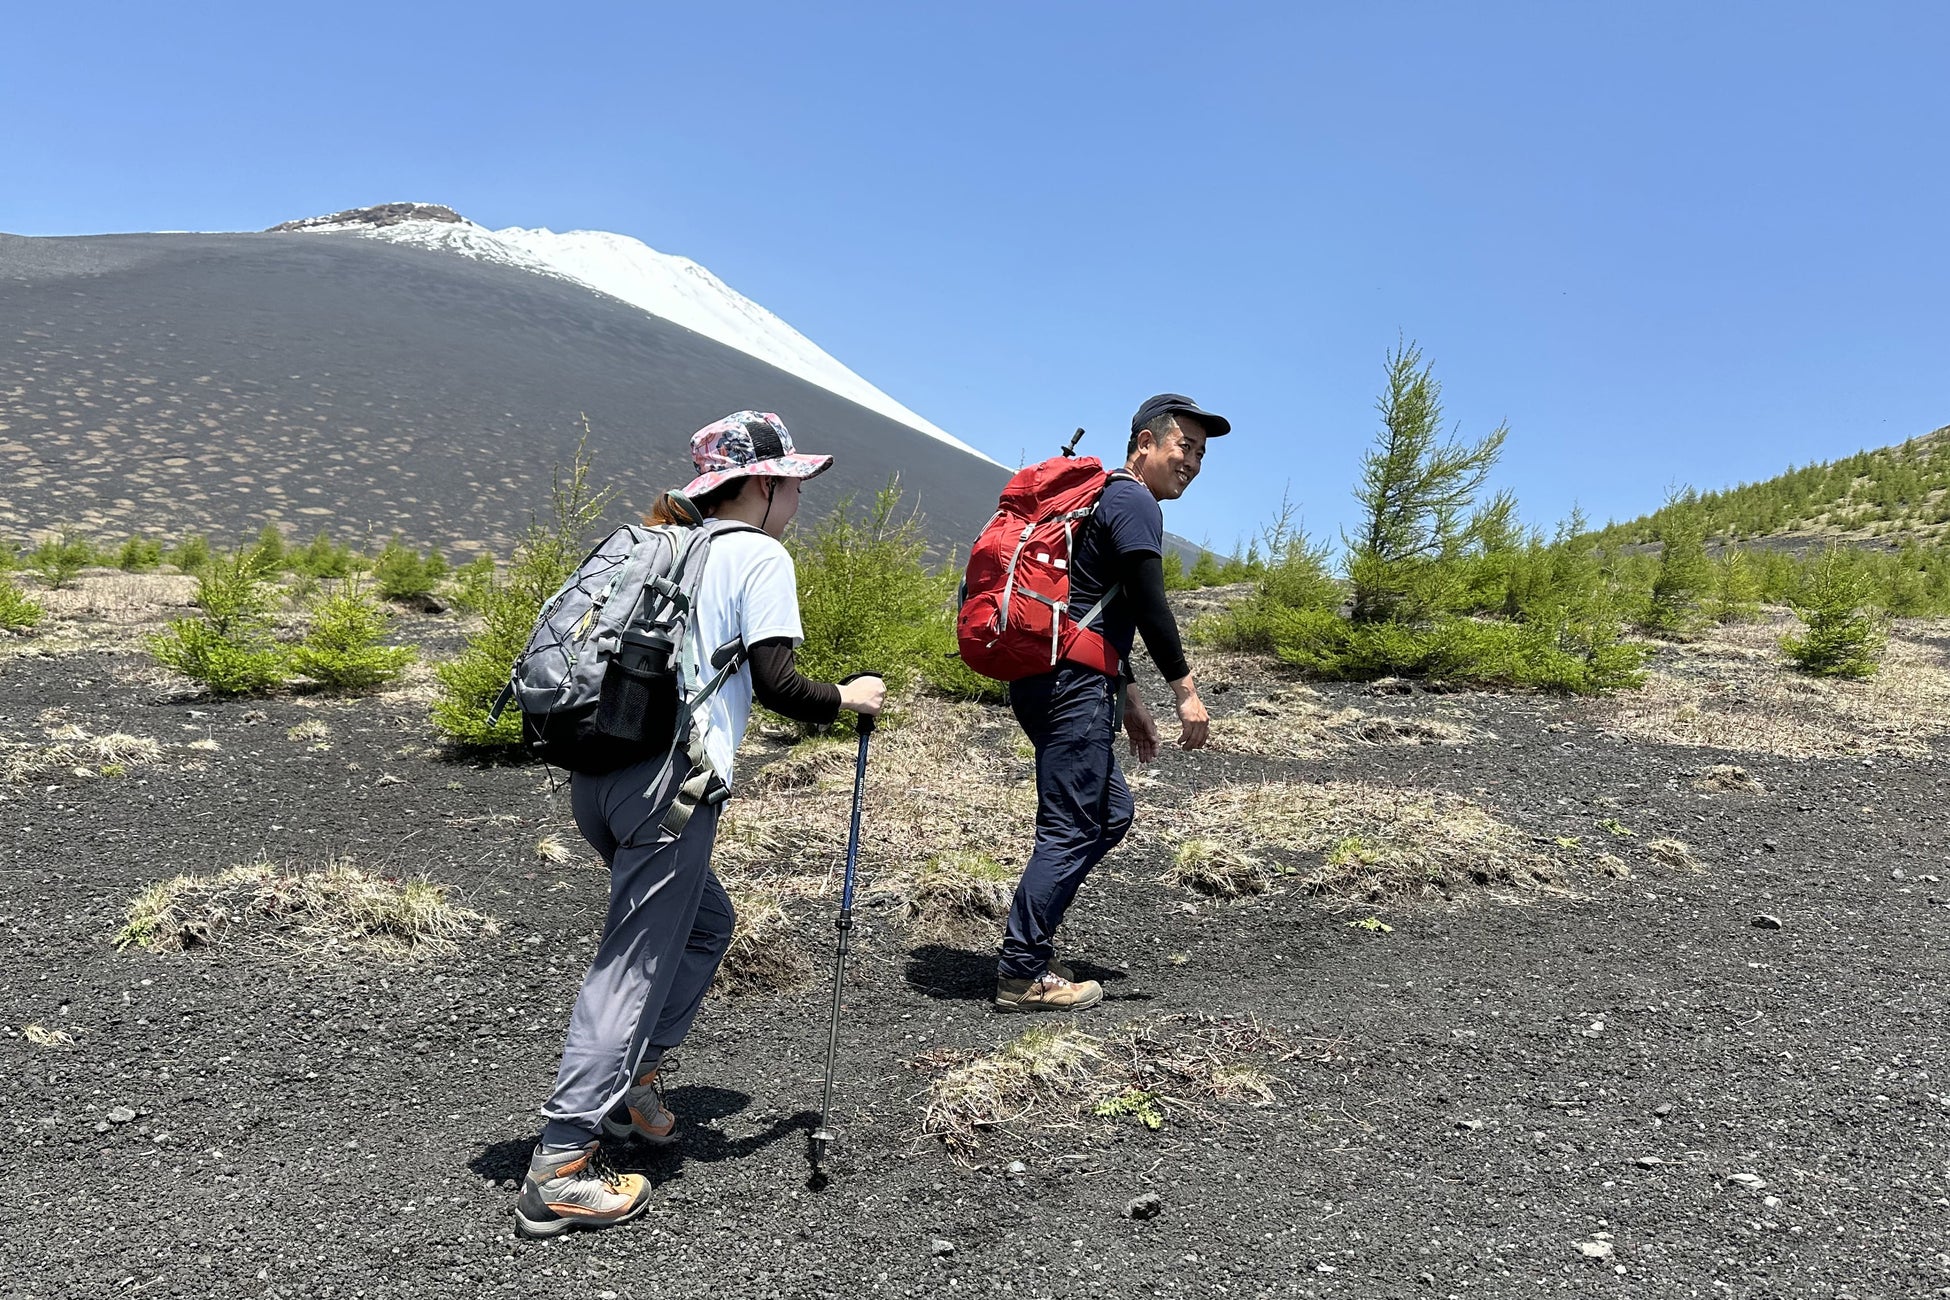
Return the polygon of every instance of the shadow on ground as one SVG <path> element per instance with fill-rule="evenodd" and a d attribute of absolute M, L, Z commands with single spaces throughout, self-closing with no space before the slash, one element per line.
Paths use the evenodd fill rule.
<path fill-rule="evenodd" d="M 817 1112 L 803 1111 L 779 1118 L 760 1131 L 734 1139 L 710 1125 L 748 1109 L 752 1100 L 748 1094 L 727 1088 L 693 1085 L 671 1089 L 664 1100 L 680 1118 L 674 1142 L 660 1147 L 634 1138 L 604 1141 L 605 1152 L 622 1170 L 644 1174 L 657 1187 L 683 1176 L 683 1166 L 690 1162 L 707 1164 L 746 1158 L 794 1135 L 810 1135 L 820 1122 Z M 527 1136 L 502 1140 L 483 1147 L 467 1165 L 478 1176 L 499 1183 L 518 1182 L 525 1174 L 535 1139 Z"/>
<path fill-rule="evenodd" d="M 918 992 L 938 1000 L 987 1002 L 993 998 L 996 985 L 996 956 L 993 950 L 978 952 L 941 944 L 928 944 L 911 950 L 903 974 L 907 983 Z M 1128 978 L 1128 972 L 1079 959 L 1071 962 L 1078 979 L 1095 980 L 1106 985 Z M 1120 1000 L 1148 1000 L 1148 995 L 1130 995 Z"/>

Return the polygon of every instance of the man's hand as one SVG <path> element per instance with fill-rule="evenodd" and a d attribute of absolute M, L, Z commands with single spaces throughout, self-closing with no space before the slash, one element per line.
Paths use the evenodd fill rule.
<path fill-rule="evenodd" d="M 1132 754 L 1140 764 L 1154 760 L 1160 752 L 1161 742 L 1155 721 L 1147 706 L 1137 685 L 1133 683 L 1126 688 L 1125 712 L 1125 726 Z"/>
<path fill-rule="evenodd" d="M 1170 684 L 1174 694 L 1176 711 L 1181 724 L 1181 733 L 1178 743 L 1181 749 L 1192 750 L 1203 748 L 1209 739 L 1209 717 L 1198 695 L 1192 675 L 1188 675 Z"/>

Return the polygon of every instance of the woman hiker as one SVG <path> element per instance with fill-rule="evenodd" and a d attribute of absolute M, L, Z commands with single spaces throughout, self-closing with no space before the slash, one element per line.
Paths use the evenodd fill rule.
<path fill-rule="evenodd" d="M 674 839 L 661 833 L 665 814 L 687 774 L 659 750 L 603 774 L 572 776 L 572 805 L 578 828 L 610 868 L 610 897 L 603 935 L 574 1004 L 554 1088 L 542 1111 L 546 1122 L 518 1198 L 517 1231 L 531 1238 L 622 1223 L 644 1212 L 650 1189 L 645 1177 L 610 1170 L 599 1154 L 601 1134 L 667 1143 L 678 1120 L 664 1105 L 660 1076 L 675 1066 L 665 1055 L 683 1041 L 730 941 L 734 910 L 709 861 L 722 803 L 702 799 Z M 727 789 L 754 699 L 784 716 L 809 723 L 831 723 L 842 708 L 873 716 L 883 706 L 884 684 L 873 676 L 838 685 L 808 681 L 796 671 L 795 648 L 803 639 L 793 562 L 778 540 L 798 509 L 802 482 L 827 470 L 833 457 L 796 454 L 788 430 L 775 414 L 741 411 L 700 429 L 690 440 L 697 476 L 682 492 L 702 514 L 757 528 L 724 533 L 712 540 L 689 633 L 706 652 L 742 637 L 750 659 L 708 700 L 703 749 L 709 766 Z M 647 522 L 674 522 L 682 508 L 666 493 Z"/>

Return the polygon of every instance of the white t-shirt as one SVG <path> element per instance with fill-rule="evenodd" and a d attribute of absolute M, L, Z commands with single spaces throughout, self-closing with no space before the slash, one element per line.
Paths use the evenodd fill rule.
<path fill-rule="evenodd" d="M 697 595 L 696 611 L 686 644 L 697 649 L 700 681 L 708 681 L 714 673 L 709 658 L 721 646 L 740 637 L 748 648 L 763 640 L 786 637 L 796 646 L 803 641 L 794 563 L 782 544 L 765 533 L 740 531 L 714 538 Z M 707 702 L 708 726 L 705 737 L 706 754 L 726 785 L 731 783 L 735 753 L 747 728 L 754 696 L 751 666 L 745 662 Z"/>

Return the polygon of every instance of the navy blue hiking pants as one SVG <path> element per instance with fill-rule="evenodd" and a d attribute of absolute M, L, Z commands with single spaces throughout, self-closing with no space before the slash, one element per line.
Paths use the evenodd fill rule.
<path fill-rule="evenodd" d="M 1088 872 L 1125 837 L 1135 812 L 1130 791 L 1117 765 L 1113 746 L 1121 717 L 1121 685 L 1117 678 L 1068 662 L 1052 672 L 1017 681 L 1010 686 L 1011 707 L 1035 749 L 1038 807 L 1034 846 L 1012 903 L 998 964 L 1000 977 L 1033 979 L 1044 972 L 1053 953 L 1052 938 Z"/>

